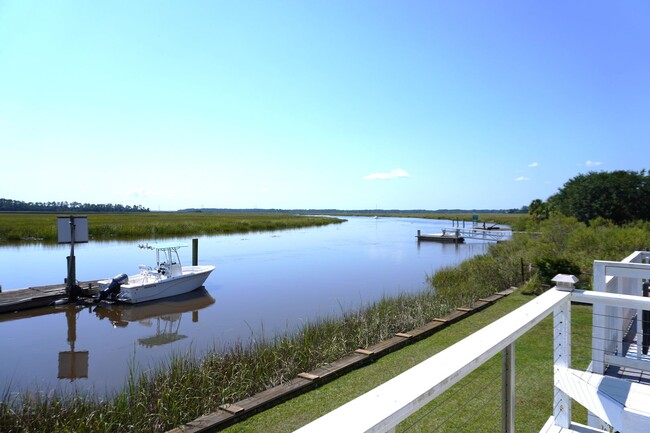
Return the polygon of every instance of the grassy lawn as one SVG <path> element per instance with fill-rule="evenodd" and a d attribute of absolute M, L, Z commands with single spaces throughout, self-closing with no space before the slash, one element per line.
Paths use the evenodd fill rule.
<path fill-rule="evenodd" d="M 382 358 L 373 364 L 352 372 L 315 390 L 255 416 L 224 430 L 229 433 L 240 432 L 290 432 L 383 383 L 531 300 L 530 296 L 516 292 L 483 311 L 467 318 L 422 341 Z M 501 357 L 498 355 L 399 426 L 397 431 L 421 432 L 440 431 L 477 431 L 477 426 L 482 431 L 500 431 L 500 415 Z M 527 432 L 537 432 L 552 413 L 553 398 L 552 357 L 553 328 L 552 317 L 549 317 L 516 342 L 516 431 Z M 572 310 L 573 365 L 577 368 L 585 368 L 588 363 L 591 331 L 591 307 L 573 305 Z M 586 412 L 575 405 L 573 419 L 579 422 L 586 422 Z"/>

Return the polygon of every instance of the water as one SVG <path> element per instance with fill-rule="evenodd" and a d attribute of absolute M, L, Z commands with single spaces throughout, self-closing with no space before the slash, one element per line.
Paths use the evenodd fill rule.
<path fill-rule="evenodd" d="M 212 264 L 217 267 L 201 290 L 183 296 L 137 306 L 87 307 L 76 306 L 52 307 L 0 316 L 0 339 L 3 349 L 0 359 L 0 389 L 52 391 L 90 390 L 99 394 L 121 389 L 131 368 L 146 369 L 156 367 L 173 353 L 201 353 L 210 349 L 224 349 L 235 341 L 293 331 L 303 323 L 324 316 L 335 316 L 386 296 L 426 289 L 426 276 L 445 266 L 456 264 L 486 250 L 488 244 L 471 241 L 462 245 L 416 242 L 415 232 L 438 233 L 451 222 L 408 218 L 374 218 L 352 217 L 342 224 L 288 231 L 205 237 L 199 239 L 199 264 Z M 65 265 L 70 246 L 30 244 L 24 246 L 0 247 L 0 282 L 5 290 L 62 282 L 66 274 Z M 80 281 L 137 273 L 138 264 L 153 264 L 152 251 L 137 249 L 138 242 L 93 242 L 75 245 L 77 276 Z M 188 247 L 180 257 L 189 265 L 191 252 Z M 191 239 L 178 239 L 189 244 Z"/>

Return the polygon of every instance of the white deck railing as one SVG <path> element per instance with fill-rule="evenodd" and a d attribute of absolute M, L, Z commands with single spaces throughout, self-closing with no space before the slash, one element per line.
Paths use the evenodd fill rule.
<path fill-rule="evenodd" d="M 577 401 L 590 411 L 590 425 L 602 429 L 612 426 L 619 431 L 645 433 L 650 431 L 650 386 L 638 384 L 631 386 L 629 382 L 604 376 L 606 365 L 626 366 L 650 372 L 650 363 L 645 356 L 625 354 L 622 342 L 626 331 L 634 322 L 634 317 L 641 317 L 641 311 L 650 310 L 650 298 L 641 296 L 643 283 L 650 280 L 650 265 L 646 264 L 650 253 L 639 251 L 621 262 L 606 262 L 598 261 L 594 263 L 594 291 L 574 290 L 575 276 L 559 275 L 554 279 L 557 286 L 493 323 L 374 389 L 299 429 L 298 433 L 329 432 L 394 432 L 397 425 L 498 353 L 502 352 L 502 432 L 515 432 L 514 407 L 515 370 L 514 345 L 517 339 L 553 312 L 554 318 L 554 373 L 555 397 L 553 413 L 544 431 L 570 431 L 575 425 L 571 419 L 571 401 Z M 571 370 L 571 301 L 594 304 L 594 321 L 592 347 L 592 364 L 589 371 Z"/>

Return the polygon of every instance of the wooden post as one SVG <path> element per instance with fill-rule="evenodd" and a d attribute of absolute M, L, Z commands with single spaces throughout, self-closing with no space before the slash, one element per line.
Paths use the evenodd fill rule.
<path fill-rule="evenodd" d="M 198 264 L 198 240 L 199 239 L 196 238 L 192 239 L 192 266 L 197 266 Z"/>
<path fill-rule="evenodd" d="M 502 351 L 502 433 L 514 433 L 515 429 L 515 343 L 513 342 Z"/>
<path fill-rule="evenodd" d="M 66 291 L 68 296 L 71 301 L 76 301 L 77 297 L 76 282 L 76 262 L 74 253 L 75 239 L 75 234 L 76 228 L 74 215 L 69 217 L 71 247 L 70 252 L 70 256 L 67 257 L 67 268 Z"/>

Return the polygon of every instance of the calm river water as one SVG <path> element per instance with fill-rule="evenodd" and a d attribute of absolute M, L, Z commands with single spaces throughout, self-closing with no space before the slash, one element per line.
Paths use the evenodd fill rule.
<path fill-rule="evenodd" d="M 351 217 L 345 223 L 316 228 L 222 236 L 200 237 L 199 242 L 199 263 L 217 266 L 202 289 L 183 296 L 137 306 L 101 307 L 53 307 L 0 316 L 0 339 L 2 346 L 0 369 L 0 389 L 52 391 L 90 390 L 100 394 L 121 389 L 132 365 L 144 369 L 156 367 L 173 353 L 200 352 L 210 349 L 222 349 L 236 341 L 292 331 L 301 324 L 319 317 L 335 315 L 373 302 L 385 295 L 419 291 L 426 287 L 426 275 L 486 251 L 487 243 L 470 241 L 461 245 L 416 242 L 415 232 L 438 233 L 452 222 L 419 219 Z M 22 246 L 0 247 L 0 283 L 5 290 L 62 282 L 66 274 L 66 259 L 70 246 L 30 244 Z M 137 273 L 139 264 L 154 264 L 152 251 L 137 248 L 138 242 L 92 242 L 75 246 L 77 277 L 80 281 Z M 191 248 L 181 249 L 184 264 L 191 264 Z M 177 240 L 191 244 L 191 238 Z"/>

